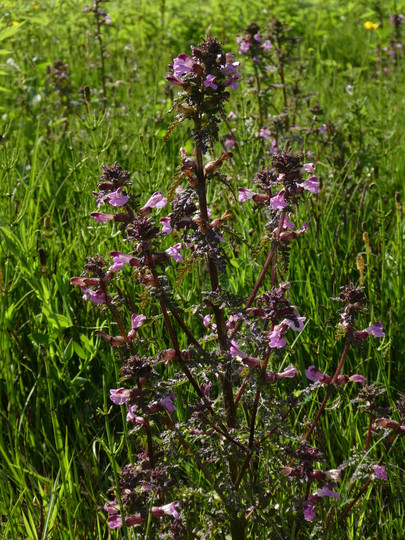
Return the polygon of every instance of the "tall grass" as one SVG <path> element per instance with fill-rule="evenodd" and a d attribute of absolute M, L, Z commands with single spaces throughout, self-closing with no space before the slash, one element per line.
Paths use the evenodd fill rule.
<path fill-rule="evenodd" d="M 219 36 L 229 49 L 236 49 L 236 37 L 252 19 L 264 26 L 273 15 L 283 19 L 301 39 L 300 52 L 307 65 L 303 93 L 315 96 L 323 108 L 325 123 L 332 121 L 342 135 L 322 152 L 322 141 L 308 143 L 308 149 L 321 156 L 318 166 L 322 189 L 317 201 L 308 203 L 311 231 L 293 247 L 289 272 L 294 302 L 304 308 L 310 321 L 294 351 L 305 386 L 305 367 L 313 363 L 325 371 L 339 359 L 343 345 L 334 341 L 335 309 L 330 299 L 337 295 L 339 286 L 351 282 L 360 283 L 359 256 L 364 264 L 362 279 L 370 301 L 369 318 L 383 320 L 388 334 L 383 344 L 370 344 L 363 365 L 357 366 L 357 355 L 349 356 L 349 366 L 385 387 L 391 405 L 404 389 L 404 224 L 401 200 L 404 196 L 405 158 L 403 139 L 405 87 L 403 64 L 384 76 L 376 77 L 376 48 L 392 31 L 388 24 L 391 2 L 372 4 L 325 2 L 248 2 L 212 0 L 203 2 L 124 0 L 105 4 L 113 23 L 102 28 L 105 51 L 107 107 L 102 107 L 98 49 L 92 15 L 83 12 L 85 1 L 16 2 L 0 3 L 0 132 L 0 335 L 1 397 L 0 464 L 0 526 L 2 538 L 119 538 L 119 534 L 109 533 L 102 505 L 120 464 L 131 459 L 137 443 L 123 431 L 121 414 L 111 409 L 106 395 L 118 378 L 116 360 L 93 333 L 105 319 L 99 308 L 83 303 L 81 295 L 69 287 L 70 276 L 80 274 L 85 257 L 111 249 L 110 230 L 96 226 L 89 216 L 94 206 L 91 193 L 101 173 L 100 165 L 118 161 L 132 173 L 136 193 L 151 193 L 158 187 L 164 192 L 171 186 L 186 128 L 179 129 L 164 143 L 173 95 L 164 78 L 168 65 L 180 50 L 186 51 L 208 32 Z M 388 460 L 389 483 L 371 487 L 359 502 L 341 534 L 342 538 L 404 538 L 403 440 L 398 440 Z M 239 94 L 231 103 L 241 140 L 232 165 L 226 170 L 236 186 L 251 182 L 261 160 L 257 139 L 246 128 L 246 120 L 257 113 L 254 99 L 243 79 Z M 325 441 L 325 451 L 332 466 L 354 445 L 362 446 L 368 422 L 356 411 L 345 426 L 339 414 L 321 419 L 326 433 L 343 433 L 340 440 Z M 245 246 L 235 239 L 232 256 L 236 274 L 229 276 L 230 285 L 240 294 L 252 287 L 263 253 L 252 261 Z M 64 97 L 52 86 L 47 68 L 57 60 L 69 64 L 69 95 Z M 242 209 L 234 215 L 234 226 L 247 240 L 261 233 L 260 217 L 256 218 L 254 230 L 248 229 Z M 196 272 L 177 288 L 184 299 L 193 295 L 194 283 L 204 278 Z M 377 32 L 363 29 L 365 20 L 381 22 Z M 213 204 L 224 210 L 229 192 Z M 179 421 L 187 411 L 178 405 Z M 204 485 L 204 480 L 196 475 L 195 485 Z M 395 11 L 405 10 L 399 1 Z M 86 101 L 86 85 L 91 97 Z"/>

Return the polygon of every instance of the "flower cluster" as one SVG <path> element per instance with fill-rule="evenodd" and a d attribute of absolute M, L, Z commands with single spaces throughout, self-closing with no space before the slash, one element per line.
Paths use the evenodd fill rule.
<path fill-rule="evenodd" d="M 181 120 L 187 118 L 198 119 L 199 129 L 193 132 L 196 141 L 205 153 L 211 144 L 211 139 L 218 140 L 218 129 L 219 117 L 224 111 L 224 103 L 229 97 L 228 89 L 237 90 L 240 76 L 238 71 L 239 65 L 233 53 L 224 53 L 218 40 L 210 37 L 196 47 L 192 47 L 192 57 L 182 53 L 172 61 L 171 72 L 167 73 L 166 79 L 173 85 L 180 87 L 183 91 L 179 96 L 175 104 Z"/>
<path fill-rule="evenodd" d="M 263 37 L 258 26 L 254 21 L 247 28 L 245 36 L 237 36 L 237 42 L 239 45 L 239 54 L 249 54 L 252 58 L 254 62 L 259 62 L 263 59 L 263 55 L 272 49 L 272 44 L 270 40 Z"/>

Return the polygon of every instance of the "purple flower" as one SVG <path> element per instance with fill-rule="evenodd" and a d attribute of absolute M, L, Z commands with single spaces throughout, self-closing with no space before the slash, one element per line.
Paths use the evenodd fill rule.
<path fill-rule="evenodd" d="M 141 209 L 141 211 L 150 208 L 163 208 L 167 203 L 167 198 L 163 196 L 161 192 L 157 190 L 150 198 L 147 202 Z"/>
<path fill-rule="evenodd" d="M 260 42 L 262 41 L 262 38 L 260 34 L 260 31 L 258 32 L 253 36 L 255 41 Z"/>
<path fill-rule="evenodd" d="M 117 513 L 117 514 L 112 515 L 108 516 L 108 525 L 110 529 L 114 529 L 121 528 L 122 526 L 122 519 L 121 515 Z"/>
<path fill-rule="evenodd" d="M 112 22 L 111 18 L 109 14 L 107 14 L 104 18 L 104 20 L 103 18 L 104 23 L 108 25 L 112 23 Z"/>
<path fill-rule="evenodd" d="M 129 406 L 127 401 L 125 404 L 127 409 L 126 421 L 130 422 L 134 424 L 141 425 L 141 426 L 145 425 L 145 420 L 143 417 L 135 415 L 135 413 L 137 409 L 137 405 Z"/>
<path fill-rule="evenodd" d="M 118 513 L 119 509 L 118 502 L 116 498 L 114 498 L 113 501 L 108 501 L 104 506 L 104 510 L 109 514 L 114 514 Z"/>
<path fill-rule="evenodd" d="M 180 262 L 183 261 L 183 258 L 179 252 L 179 250 L 183 249 L 183 245 L 180 243 L 178 243 L 165 250 L 166 253 L 173 258 L 176 262 Z"/>
<path fill-rule="evenodd" d="M 283 229 L 293 229 L 294 227 L 295 226 L 293 222 L 288 221 L 291 215 L 291 213 L 289 213 L 285 215 L 283 225 Z"/>
<path fill-rule="evenodd" d="M 159 401 L 159 404 L 165 408 L 169 412 L 173 412 L 177 409 L 175 405 L 173 404 L 173 400 L 177 397 L 175 393 L 173 393 Z"/>
<path fill-rule="evenodd" d="M 118 207 L 123 206 L 127 203 L 129 198 L 127 195 L 123 195 L 122 192 L 122 188 L 118 188 L 117 190 L 113 192 L 106 195 L 102 198 L 102 202 L 108 202 L 113 206 Z"/>
<path fill-rule="evenodd" d="M 162 217 L 164 218 L 160 218 L 160 223 L 162 223 L 162 233 L 166 234 L 170 234 L 172 231 L 173 230 L 171 226 L 171 219 L 168 217 Z"/>
<path fill-rule="evenodd" d="M 315 367 L 316 366 L 311 365 L 305 372 L 306 377 L 311 381 L 316 382 L 320 381 L 319 382 L 323 383 L 328 384 L 331 382 L 332 378 L 327 374 L 322 373 L 322 372 Z"/>
<path fill-rule="evenodd" d="M 348 380 L 351 382 L 354 382 L 359 383 L 363 385 L 365 384 L 366 380 L 364 376 L 360 374 L 355 374 L 348 378 Z"/>
<path fill-rule="evenodd" d="M 136 329 L 142 326 L 143 325 L 143 321 L 146 320 L 146 316 L 142 314 L 138 315 L 134 314 L 132 314 L 131 319 L 131 325 L 132 329 Z"/>
<path fill-rule="evenodd" d="M 135 266 L 139 267 L 140 265 L 139 260 L 131 255 L 122 253 L 117 251 L 113 251 L 109 253 L 113 260 L 114 264 L 109 268 L 113 273 L 117 272 L 123 268 L 126 263 L 131 266 Z"/>
<path fill-rule="evenodd" d="M 118 389 L 110 389 L 110 398 L 113 403 L 117 405 L 121 405 L 128 402 L 131 397 L 132 393 L 132 391 L 128 389 L 122 387 Z"/>
<path fill-rule="evenodd" d="M 273 209 L 280 210 L 281 210 L 287 207 L 287 204 L 284 199 L 284 190 L 281 190 L 278 194 L 270 199 L 270 205 Z"/>
<path fill-rule="evenodd" d="M 173 69 L 174 73 L 177 78 L 181 78 L 191 72 L 193 68 L 194 63 L 193 59 L 183 53 L 173 60 Z"/>
<path fill-rule="evenodd" d="M 304 327 L 304 323 L 306 319 L 305 317 L 299 317 L 299 316 L 294 319 L 284 319 L 281 324 L 285 324 L 291 328 L 296 331 L 302 331 Z"/>
<path fill-rule="evenodd" d="M 281 337 L 281 332 L 275 329 L 269 334 L 269 344 L 270 348 L 276 348 L 280 349 L 284 347 L 286 345 L 286 341 L 285 339 Z"/>
<path fill-rule="evenodd" d="M 210 327 L 211 325 L 211 316 L 208 314 L 204 316 L 201 315 L 204 327 Z"/>
<path fill-rule="evenodd" d="M 232 340 L 230 342 L 230 354 L 233 356 L 238 356 L 243 359 L 244 357 L 245 359 L 248 355 L 240 350 L 236 341 Z"/>
<path fill-rule="evenodd" d="M 244 54 L 248 52 L 250 48 L 250 42 L 247 40 L 243 40 L 240 45 L 239 54 Z"/>
<path fill-rule="evenodd" d="M 316 176 L 312 176 L 300 184 L 297 185 L 301 186 L 303 189 L 307 190 L 312 193 L 319 193 L 319 181 L 317 177 Z"/>
<path fill-rule="evenodd" d="M 316 494 L 320 497 L 324 497 L 326 496 L 332 498 L 339 499 L 339 494 L 336 492 L 331 490 L 330 488 L 336 486 L 333 484 L 328 484 L 317 490 Z"/>
<path fill-rule="evenodd" d="M 122 521 L 122 517 L 121 515 L 117 513 L 117 514 L 109 516 L 107 521 L 110 528 L 110 529 L 114 529 L 121 528 L 123 523 Z M 130 527 L 134 527 L 132 526 L 138 525 L 142 523 L 142 516 L 139 514 L 134 514 L 136 515 L 125 517 L 126 526 Z"/>
<path fill-rule="evenodd" d="M 253 198 L 256 194 L 256 193 L 248 189 L 239 187 L 238 190 L 239 194 L 238 199 L 239 202 L 244 202 L 248 200 Z"/>
<path fill-rule="evenodd" d="M 215 82 L 216 78 L 217 77 L 209 73 L 206 78 L 204 82 L 204 86 L 207 88 L 211 88 L 215 90 L 219 87 L 218 86 Z"/>
<path fill-rule="evenodd" d="M 265 40 L 261 46 L 261 47 L 263 50 L 268 51 L 272 49 L 272 44 L 270 40 Z"/>
<path fill-rule="evenodd" d="M 382 322 L 378 321 L 378 322 L 372 324 L 372 325 L 365 329 L 363 331 L 370 335 L 374 336 L 375 337 L 385 337 L 385 333 L 383 331 L 383 326 Z"/>
<path fill-rule="evenodd" d="M 97 304 L 101 304 L 106 302 L 107 298 L 107 297 L 106 293 L 102 290 L 96 290 L 94 291 L 86 287 L 82 287 L 83 292 L 85 293 L 82 298 L 85 300 L 89 300 Z"/>
<path fill-rule="evenodd" d="M 175 519 L 179 519 L 179 514 L 177 510 L 181 507 L 181 505 L 179 501 L 174 501 L 160 508 L 166 515 L 172 515 Z"/>
<path fill-rule="evenodd" d="M 314 518 L 316 514 L 315 504 L 314 506 L 313 504 L 306 502 L 308 501 L 304 501 L 303 505 L 304 509 L 304 519 L 307 521 L 312 521 Z"/>
<path fill-rule="evenodd" d="M 138 315 L 134 314 L 132 314 L 131 319 L 131 329 L 128 334 L 128 338 L 131 339 L 135 339 L 136 335 L 136 329 L 141 327 L 143 325 L 143 321 L 146 320 L 146 316 L 142 314 Z"/>
<path fill-rule="evenodd" d="M 314 163 L 307 163 L 303 165 L 304 170 L 308 173 L 312 173 L 311 174 L 315 172 L 315 167 Z"/>
<path fill-rule="evenodd" d="M 277 379 L 286 378 L 292 378 L 297 374 L 298 370 L 294 367 L 291 365 L 288 366 L 288 367 L 283 370 L 283 372 L 280 372 L 276 373 L 276 377 Z"/>
<path fill-rule="evenodd" d="M 108 221 L 114 220 L 114 214 L 108 214 L 96 212 L 92 212 L 91 215 L 95 220 L 101 223 L 104 223 Z"/>
<path fill-rule="evenodd" d="M 377 479 L 387 480 L 388 479 L 386 471 L 386 466 L 384 465 L 373 465 L 372 468 L 375 474 Z"/>
<path fill-rule="evenodd" d="M 235 139 L 230 138 L 226 138 L 224 144 L 226 149 L 228 150 L 232 148 L 237 144 Z"/>
<path fill-rule="evenodd" d="M 221 73 L 224 77 L 228 77 L 221 83 L 224 88 L 231 86 L 235 92 L 238 88 L 238 82 L 240 75 L 237 69 L 241 64 L 238 62 L 227 62 L 225 66 L 221 68 Z"/>
<path fill-rule="evenodd" d="M 265 126 L 260 129 L 259 136 L 265 139 L 269 139 L 271 137 L 271 133 L 268 127 Z"/>

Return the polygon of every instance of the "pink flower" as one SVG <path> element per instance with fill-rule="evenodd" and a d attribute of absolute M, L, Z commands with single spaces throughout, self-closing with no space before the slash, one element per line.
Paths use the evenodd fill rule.
<path fill-rule="evenodd" d="M 118 207 L 123 206 L 127 203 L 129 198 L 127 195 L 123 195 L 122 192 L 122 188 L 118 188 L 117 190 L 113 192 L 106 195 L 102 198 L 102 202 L 108 202 L 113 206 Z"/>
<path fill-rule="evenodd" d="M 296 331 L 302 331 L 304 327 L 304 323 L 306 319 L 305 317 L 299 317 L 299 316 L 294 319 L 284 319 L 281 324 L 285 324 L 291 328 Z"/>
<path fill-rule="evenodd" d="M 117 405 L 121 405 L 128 402 L 132 395 L 132 390 L 128 389 L 122 387 L 118 389 L 110 389 L 110 398 L 113 403 Z"/>
<path fill-rule="evenodd" d="M 136 335 L 136 329 L 141 327 L 143 325 L 143 321 L 146 320 L 146 316 L 142 314 L 138 315 L 134 314 L 132 314 L 131 319 L 131 329 L 128 334 L 128 338 L 131 339 L 135 339 Z"/>
<path fill-rule="evenodd" d="M 114 214 L 108 214 L 96 212 L 92 212 L 91 215 L 95 220 L 101 223 L 104 223 L 108 221 L 114 220 Z"/>
<path fill-rule="evenodd" d="M 163 196 L 161 192 L 157 190 L 150 198 L 145 205 L 141 208 L 141 212 L 145 213 L 149 213 L 151 208 L 163 208 L 167 203 L 167 198 Z"/>
<path fill-rule="evenodd" d="M 276 377 L 277 379 L 288 378 L 292 378 L 297 374 L 298 370 L 294 367 L 291 365 L 288 366 L 288 367 L 283 370 L 283 372 L 280 372 L 276 373 Z"/>
<path fill-rule="evenodd" d="M 125 404 L 127 409 L 126 421 L 130 422 L 134 424 L 141 425 L 141 426 L 145 425 L 145 420 L 143 417 L 135 415 L 135 413 L 137 409 L 137 405 L 129 406 L 127 401 Z"/>
<path fill-rule="evenodd" d="M 211 325 L 211 316 L 208 314 L 204 316 L 201 315 L 204 327 L 210 327 Z"/>
<path fill-rule="evenodd" d="M 250 48 L 250 43 L 248 40 L 243 40 L 240 46 L 239 53 L 240 54 L 244 54 L 248 52 Z"/>
<path fill-rule="evenodd" d="M 375 337 L 385 337 L 385 333 L 383 331 L 383 326 L 382 322 L 377 322 L 372 324 L 372 325 L 365 329 L 363 331 L 370 335 L 371 335 Z"/>
<path fill-rule="evenodd" d="M 230 343 L 230 352 L 231 356 L 238 356 L 243 359 L 244 357 L 245 359 L 248 355 L 240 350 L 238 345 L 235 340 L 231 340 Z"/>
<path fill-rule="evenodd" d="M 108 501 L 110 502 L 105 503 L 104 508 L 105 512 L 106 510 L 108 514 L 116 514 L 119 510 L 118 502 L 116 498 L 114 498 L 113 501 Z"/>
<path fill-rule="evenodd" d="M 117 251 L 113 251 L 109 253 L 113 260 L 114 264 L 109 268 L 113 273 L 117 272 L 123 268 L 125 264 L 138 267 L 140 266 L 139 260 L 131 255 L 123 253 Z"/>
<path fill-rule="evenodd" d="M 110 515 L 108 517 L 108 525 L 110 529 L 114 529 L 121 528 L 122 526 L 122 519 L 121 515 L 117 513 L 118 514 Z"/>
<path fill-rule="evenodd" d="M 307 521 L 312 521 L 314 518 L 316 514 L 316 510 L 315 505 L 312 504 L 307 502 L 308 501 L 304 501 L 303 505 L 304 509 L 304 519 Z"/>
<path fill-rule="evenodd" d="M 177 510 L 178 509 L 180 509 L 181 505 L 182 504 L 178 501 L 174 501 L 160 508 L 163 512 L 164 514 L 173 516 L 175 519 L 179 519 L 179 514 Z"/>
<path fill-rule="evenodd" d="M 268 51 L 272 49 L 272 44 L 270 40 L 265 40 L 261 46 L 261 47 L 263 50 Z"/>
<path fill-rule="evenodd" d="M 320 497 L 324 497 L 326 496 L 332 498 L 339 499 L 339 495 L 337 492 L 333 491 L 329 488 L 334 487 L 336 486 L 332 483 L 333 484 L 328 484 L 317 490 L 316 494 Z"/>
<path fill-rule="evenodd" d="M 301 186 L 303 189 L 307 190 L 312 193 L 319 193 L 319 181 L 317 177 L 316 176 L 312 176 L 300 184 L 297 185 Z"/>
<path fill-rule="evenodd" d="M 177 78 L 181 78 L 191 72 L 193 68 L 194 63 L 193 59 L 183 53 L 173 60 L 173 69 L 174 73 Z"/>
<path fill-rule="evenodd" d="M 375 474 L 377 479 L 387 480 L 388 479 L 386 471 L 386 466 L 384 465 L 373 465 L 372 468 Z"/>
<path fill-rule="evenodd" d="M 260 42 L 262 41 L 262 38 L 260 32 L 258 32 L 253 36 L 255 41 Z"/>
<path fill-rule="evenodd" d="M 332 381 L 332 378 L 327 374 L 322 373 L 322 372 L 315 367 L 316 366 L 311 365 L 305 372 L 306 377 L 311 381 L 316 382 L 320 381 L 319 382 L 323 383 L 328 384 Z"/>
<path fill-rule="evenodd" d="M 355 374 L 351 376 L 350 376 L 348 380 L 351 382 L 355 382 L 364 385 L 366 381 L 366 379 L 363 375 L 359 374 Z"/>
<path fill-rule="evenodd" d="M 280 210 L 281 210 L 287 207 L 287 204 L 284 199 L 284 190 L 281 190 L 278 194 L 270 199 L 270 205 L 273 209 Z"/>
<path fill-rule="evenodd" d="M 159 401 L 159 404 L 165 408 L 168 412 L 173 412 L 177 409 L 175 405 L 173 404 L 173 400 L 177 397 L 175 393 L 173 393 Z"/>
<path fill-rule="evenodd" d="M 226 149 L 228 150 L 232 148 L 237 144 L 235 140 L 231 138 L 226 138 L 224 144 Z"/>
<path fill-rule="evenodd" d="M 265 126 L 260 129 L 259 136 L 265 139 L 269 139 L 271 137 L 271 133 L 268 127 Z"/>
<path fill-rule="evenodd" d="M 315 172 L 315 167 L 314 163 L 307 163 L 303 165 L 304 170 L 308 173 L 312 173 L 311 174 Z"/>
<path fill-rule="evenodd" d="M 183 245 L 180 243 L 178 243 L 165 250 L 166 253 L 173 258 L 176 262 L 180 262 L 183 261 L 183 258 L 179 252 L 179 250 L 183 249 Z"/>
<path fill-rule="evenodd" d="M 239 194 L 238 199 L 239 202 L 244 202 L 248 200 L 253 198 L 256 194 L 256 193 L 248 189 L 239 187 L 238 190 Z"/>
<path fill-rule="evenodd" d="M 269 344 L 270 348 L 276 348 L 280 349 L 284 347 L 286 345 L 286 341 L 285 339 L 281 337 L 281 332 L 277 330 L 273 330 L 269 335 Z"/>
<path fill-rule="evenodd" d="M 101 304 L 106 302 L 107 298 L 107 296 L 105 292 L 100 289 L 101 290 L 94 290 L 96 291 L 91 290 L 86 287 L 82 287 L 84 294 L 82 298 L 85 300 L 89 300 L 97 304 Z"/>
<path fill-rule="evenodd" d="M 142 326 L 143 325 L 143 321 L 146 320 L 146 316 L 142 314 L 138 315 L 134 314 L 132 314 L 131 319 L 131 326 L 133 330 L 134 330 Z"/>
<path fill-rule="evenodd" d="M 162 217 L 164 218 L 160 218 L 160 223 L 162 223 L 162 233 L 166 234 L 170 234 L 172 231 L 173 230 L 171 226 L 171 219 L 168 217 Z"/>
<path fill-rule="evenodd" d="M 204 86 L 207 88 L 211 88 L 215 90 L 219 87 L 218 86 L 215 82 L 215 81 L 217 77 L 213 75 L 209 74 L 206 78 L 204 82 Z"/>

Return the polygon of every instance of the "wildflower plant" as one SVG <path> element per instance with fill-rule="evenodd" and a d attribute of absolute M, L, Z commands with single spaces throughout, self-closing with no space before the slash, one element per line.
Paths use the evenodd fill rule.
<path fill-rule="evenodd" d="M 341 405 L 352 387 L 366 389 L 362 373 L 343 373 L 348 351 L 369 339 L 385 337 L 381 321 L 359 329 L 368 304 L 363 290 L 351 285 L 342 288 L 336 300 L 341 306 L 336 336 L 344 342 L 342 355 L 331 376 L 312 364 L 306 368 L 307 386 L 296 383 L 298 366 L 284 360 L 294 352 L 293 344 L 306 329 L 305 307 L 294 306 L 287 278 L 291 244 L 307 232 L 311 222 L 302 220 L 301 201 L 320 192 L 314 163 L 304 163 L 301 156 L 290 151 L 275 152 L 271 164 L 258 172 L 249 187 L 238 186 L 238 211 L 248 212 L 247 205 L 259 212 L 264 225 L 262 244 L 268 252 L 248 296 L 229 287 L 229 249 L 226 242 L 232 210 L 228 209 L 219 216 L 211 205 L 213 194 L 220 194 L 220 185 L 233 186 L 221 169 L 233 154 L 213 155 L 230 92 L 238 90 L 239 66 L 234 54 L 224 52 L 219 40 L 209 37 L 188 54 L 180 54 L 172 63 L 166 79 L 180 91 L 173 106 L 178 116 L 170 131 L 180 122 L 188 122 L 195 149 L 191 155 L 181 148 L 181 163 L 176 183 L 167 195 L 158 190 L 149 196 L 137 193 L 129 173 L 118 164 L 105 166 L 95 196 L 98 209 L 91 214 L 98 223 L 116 222 L 122 236 L 122 249 L 110 251 L 109 259 L 97 255 L 89 258 L 82 275 L 71 279 L 71 284 L 82 288 L 83 298 L 109 311 L 113 322 L 96 333 L 114 349 L 121 363 L 118 387 L 110 389 L 110 401 L 123 409 L 131 434 L 137 437 L 137 451 L 120 470 L 105 508 L 110 529 L 144 527 L 151 537 L 185 538 L 195 534 L 194 526 L 201 521 L 199 504 L 204 501 L 205 538 L 215 538 L 230 534 L 233 540 L 285 532 L 295 523 L 302 530 L 313 520 L 317 528 L 327 511 L 338 513 L 333 501 L 340 498 L 338 483 L 343 473 L 356 463 L 344 461 L 338 468 L 329 466 L 320 445 L 320 420 L 330 400 Z M 401 423 L 389 418 L 376 418 L 376 407 L 371 414 L 365 450 L 368 452 L 372 435 L 380 429 L 393 430 L 396 436 L 405 431 Z M 176 287 L 188 273 L 199 272 L 198 289 L 191 291 L 192 305 L 187 305 Z M 257 28 L 240 42 L 241 52 L 262 48 L 265 42 Z M 316 395 L 324 396 L 314 415 L 303 421 L 301 410 Z M 383 480 L 387 474 L 383 460 L 369 464 L 369 475 Z M 197 486 L 188 471 L 198 469 L 201 479 Z M 132 281 L 136 281 L 141 301 L 135 302 Z M 285 508 L 279 509 L 280 492 Z M 368 402 L 359 392 L 358 400 Z"/>

